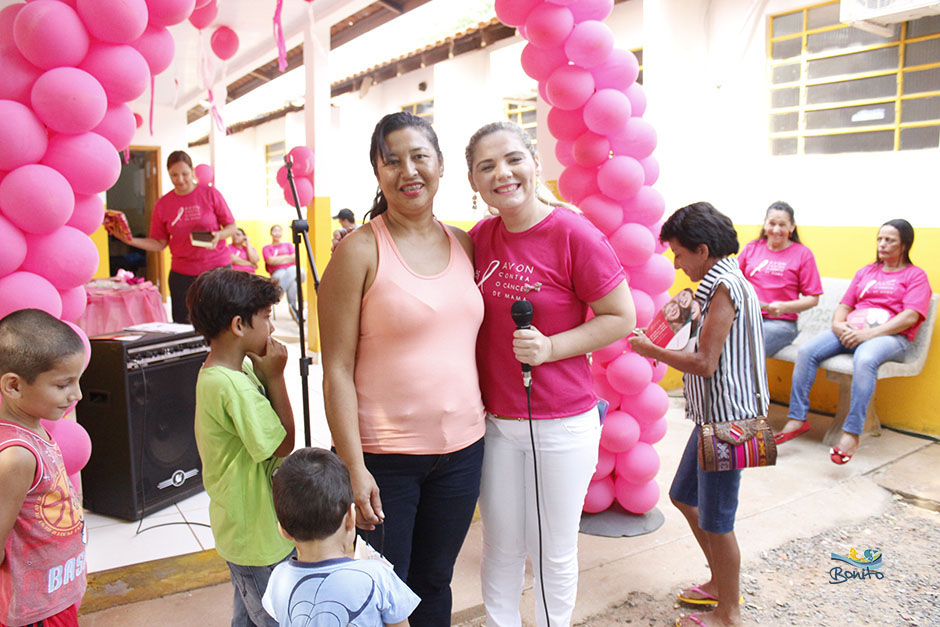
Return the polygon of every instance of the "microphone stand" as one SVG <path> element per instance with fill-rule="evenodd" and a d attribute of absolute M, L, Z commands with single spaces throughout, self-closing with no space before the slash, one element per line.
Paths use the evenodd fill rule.
<path fill-rule="evenodd" d="M 301 380 L 303 415 L 304 445 L 310 448 L 312 441 L 310 423 L 310 410 L 308 385 L 309 375 L 309 367 L 312 363 L 312 359 L 307 355 L 306 345 L 304 304 L 302 286 L 302 267 L 300 253 L 301 238 L 305 246 L 312 274 L 312 278 L 315 292 L 318 291 L 320 281 L 317 272 L 308 235 L 309 231 L 309 226 L 302 213 L 292 171 L 292 159 L 288 153 L 284 158 L 287 171 L 287 177 L 298 219 L 292 221 L 291 226 L 295 257 L 294 261 L 295 269 L 295 278 L 297 289 L 297 307 L 300 350 L 299 369 Z"/>

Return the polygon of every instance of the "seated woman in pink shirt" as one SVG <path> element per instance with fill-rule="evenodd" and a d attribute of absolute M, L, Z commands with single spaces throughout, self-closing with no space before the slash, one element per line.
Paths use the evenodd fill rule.
<path fill-rule="evenodd" d="M 816 377 L 818 362 L 839 353 L 852 353 L 854 364 L 850 405 L 839 444 L 830 449 L 831 462 L 842 465 L 848 462 L 857 450 L 869 403 L 875 388 L 878 367 L 885 361 L 902 359 L 928 311 L 931 292 L 927 274 L 911 262 L 910 252 L 914 239 L 914 231 L 908 220 L 896 219 L 883 224 L 878 232 L 876 262 L 859 269 L 833 315 L 832 328 L 801 345 L 793 372 L 788 423 L 778 436 L 778 442 L 791 439 L 808 431 L 809 391 Z"/>
<path fill-rule="evenodd" d="M 278 281 L 287 298 L 290 312 L 295 321 L 301 322 L 304 318 L 303 313 L 298 310 L 297 288 L 295 262 L 295 249 L 293 244 L 289 242 L 282 242 L 283 228 L 276 224 L 271 227 L 270 232 L 272 243 L 263 247 L 262 252 L 266 269 L 270 276 Z M 301 267 L 301 282 L 305 281 L 305 271 Z"/>
<path fill-rule="evenodd" d="M 765 353 L 768 358 L 794 341 L 797 335 L 797 314 L 817 305 L 822 289 L 820 277 L 813 254 L 809 248 L 800 243 L 792 206 L 779 200 L 768 207 L 760 237 L 748 243 L 737 258 L 742 273 L 753 286 L 760 302 L 762 312 Z"/>
<path fill-rule="evenodd" d="M 231 253 L 232 267 L 236 270 L 248 272 L 254 274 L 258 265 L 259 257 L 256 249 L 250 245 L 248 238 L 243 229 L 238 228 L 236 233 L 232 237 L 232 242 L 229 248 Z"/>

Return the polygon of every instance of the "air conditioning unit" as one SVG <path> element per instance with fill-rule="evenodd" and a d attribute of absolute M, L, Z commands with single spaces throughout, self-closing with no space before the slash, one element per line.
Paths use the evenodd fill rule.
<path fill-rule="evenodd" d="M 840 0 L 840 21 L 869 32 L 889 38 L 895 31 L 891 25 L 927 16 L 940 14 L 940 0 Z"/>

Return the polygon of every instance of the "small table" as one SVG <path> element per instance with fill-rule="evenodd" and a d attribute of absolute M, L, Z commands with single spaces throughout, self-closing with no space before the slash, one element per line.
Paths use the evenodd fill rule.
<path fill-rule="evenodd" d="M 132 285 L 113 279 L 97 279 L 85 284 L 88 302 L 86 308 L 76 323 L 90 337 L 121 330 L 132 325 L 148 322 L 167 322 L 167 315 L 159 291 L 151 282 L 147 281 Z"/>

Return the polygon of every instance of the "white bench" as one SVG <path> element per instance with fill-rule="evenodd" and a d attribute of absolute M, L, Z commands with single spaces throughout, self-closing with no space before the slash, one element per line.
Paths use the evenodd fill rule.
<path fill-rule="evenodd" d="M 823 292 L 817 306 L 799 314 L 797 322 L 799 333 L 794 342 L 778 351 L 772 358 L 795 363 L 799 345 L 823 331 L 831 328 L 832 316 L 850 283 L 849 279 L 822 277 Z M 925 365 L 937 315 L 939 294 L 933 293 L 930 301 L 928 313 L 903 361 L 887 361 L 880 366 L 877 375 L 877 379 L 919 375 Z M 851 381 L 854 371 L 852 354 L 840 354 L 820 362 L 819 368 L 826 371 L 827 378 L 838 383 L 839 390 L 836 416 L 822 441 L 829 446 L 838 443 L 850 403 Z M 874 396 L 868 407 L 863 433 L 880 433 L 881 425 L 875 409 Z"/>

